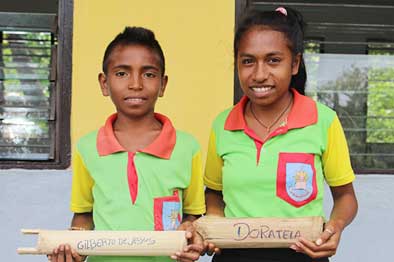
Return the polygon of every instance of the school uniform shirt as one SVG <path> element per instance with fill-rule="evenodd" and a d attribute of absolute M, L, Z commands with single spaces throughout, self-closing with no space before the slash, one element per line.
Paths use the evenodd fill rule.
<path fill-rule="evenodd" d="M 175 130 L 168 118 L 160 114 L 154 115 L 162 124 L 162 129 L 159 135 L 149 146 L 134 153 L 126 151 L 119 143 L 114 134 L 113 123 L 118 115 L 113 114 L 107 120 L 103 127 L 81 138 L 78 143 L 73 158 L 73 172 L 71 206 L 71 210 L 75 213 L 93 212 L 93 219 L 96 230 L 174 230 L 180 225 L 183 213 L 198 215 L 205 213 L 205 203 L 203 186 L 201 152 L 198 142 L 189 134 Z M 88 261 L 172 261 L 166 257 L 107 257 L 91 256 Z"/>
<path fill-rule="evenodd" d="M 352 182 L 355 177 L 350 162 L 347 145 L 342 127 L 335 112 L 327 107 L 305 96 L 301 95 L 292 89 L 294 100 L 286 122 L 275 130 L 263 141 L 245 124 L 244 109 L 249 99 L 245 96 L 232 108 L 221 113 L 214 121 L 210 136 L 204 180 L 206 186 L 212 190 L 222 191 L 225 208 L 225 217 L 282 217 L 286 218 L 310 216 L 324 216 L 323 208 L 324 180 L 331 186 L 341 186 Z"/>

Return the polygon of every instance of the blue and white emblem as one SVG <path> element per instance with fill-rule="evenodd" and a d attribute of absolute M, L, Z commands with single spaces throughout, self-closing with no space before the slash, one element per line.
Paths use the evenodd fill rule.
<path fill-rule="evenodd" d="M 308 199 L 312 195 L 313 191 L 313 182 L 312 184 L 314 173 L 311 164 L 299 163 L 286 163 L 286 190 L 289 197 L 296 202 L 300 202 Z"/>

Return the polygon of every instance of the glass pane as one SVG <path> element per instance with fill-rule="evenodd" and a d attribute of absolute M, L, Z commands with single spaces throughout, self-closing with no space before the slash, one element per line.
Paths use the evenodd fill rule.
<path fill-rule="evenodd" d="M 25 80 L 33 79 L 31 80 L 40 79 L 46 80 L 44 79 L 49 79 L 50 74 L 50 70 L 49 69 L 29 68 L 16 68 L 18 67 L 12 68 L 4 67 L 0 67 L 0 78 L 5 79 L 18 79 L 22 80 L 27 79 Z"/>
<path fill-rule="evenodd" d="M 0 123 L 0 159 L 26 159 L 39 160 L 48 159 L 50 155 L 50 139 L 51 141 L 49 125 L 48 121 L 34 121 L 16 117 L 11 119 L 3 120 Z"/>
<path fill-rule="evenodd" d="M 393 147 L 394 143 L 394 57 L 384 53 L 377 55 L 328 54 L 311 54 L 305 55 L 308 73 L 307 94 L 327 105 L 335 110 L 340 118 L 349 144 L 353 166 L 358 169 L 394 169 Z"/>
<path fill-rule="evenodd" d="M 47 160 L 53 157 L 53 148 L 52 148 L 54 137 L 51 137 L 54 123 L 49 121 L 51 108 L 51 93 L 54 84 L 50 81 L 52 45 L 51 34 L 44 32 L 3 32 L 3 39 L 0 56 L 0 159 L 17 160 Z"/>
<path fill-rule="evenodd" d="M 22 44 L 4 44 L 3 42 L 2 49 L 3 59 L 6 59 L 11 56 L 13 57 L 20 56 L 28 56 L 38 57 L 42 56 L 45 57 L 49 57 L 51 54 L 51 49 L 48 47 L 27 47 L 26 45 Z"/>

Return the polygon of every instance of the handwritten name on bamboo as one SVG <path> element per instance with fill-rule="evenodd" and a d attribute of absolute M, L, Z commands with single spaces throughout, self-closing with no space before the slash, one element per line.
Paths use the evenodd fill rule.
<path fill-rule="evenodd" d="M 277 229 L 273 229 L 266 225 L 261 225 L 257 228 L 254 228 L 250 225 L 246 223 L 241 222 L 233 225 L 234 231 L 234 240 L 239 241 L 250 239 L 281 239 L 290 240 L 299 238 L 301 236 L 301 232 L 299 230 Z"/>
<path fill-rule="evenodd" d="M 116 246 L 151 246 L 156 244 L 156 240 L 149 237 L 148 238 L 144 237 L 139 237 L 125 238 L 121 237 L 123 238 L 105 238 L 93 239 L 89 239 L 78 241 L 77 246 L 78 250 L 93 250 L 97 248 L 111 247 Z"/>

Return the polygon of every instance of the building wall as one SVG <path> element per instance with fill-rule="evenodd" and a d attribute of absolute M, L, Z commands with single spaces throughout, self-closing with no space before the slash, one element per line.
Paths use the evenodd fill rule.
<path fill-rule="evenodd" d="M 220 0 L 214 1 L 208 0 L 192 1 L 172 0 L 166 1 L 148 0 L 142 1 L 112 0 L 109 6 L 107 1 L 83 0 L 76 0 L 74 4 L 73 79 L 72 102 L 72 139 L 74 143 L 82 135 L 103 124 L 107 115 L 114 111 L 110 99 L 102 96 L 98 85 L 97 76 L 101 70 L 102 56 L 107 45 L 126 25 L 147 27 L 153 30 L 162 47 L 166 57 L 166 70 L 169 77 L 166 93 L 158 102 L 156 110 L 170 116 L 176 128 L 193 133 L 205 149 L 208 138 L 210 124 L 217 113 L 232 105 L 233 93 L 233 70 L 232 45 L 235 5 L 233 0 Z"/>

